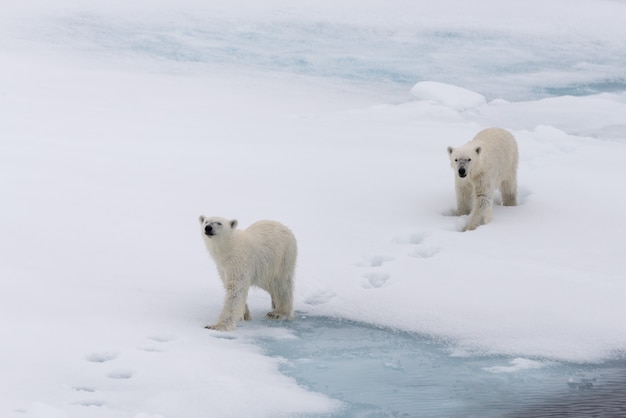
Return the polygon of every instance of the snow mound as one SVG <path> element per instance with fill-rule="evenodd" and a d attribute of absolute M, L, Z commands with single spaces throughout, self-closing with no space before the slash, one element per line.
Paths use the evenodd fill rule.
<path fill-rule="evenodd" d="M 459 111 L 462 111 L 484 105 L 486 101 L 485 97 L 473 91 L 460 87 L 443 83 L 431 81 L 422 81 L 414 85 L 411 90 L 411 94 L 419 100 L 427 100 L 432 101 Z"/>

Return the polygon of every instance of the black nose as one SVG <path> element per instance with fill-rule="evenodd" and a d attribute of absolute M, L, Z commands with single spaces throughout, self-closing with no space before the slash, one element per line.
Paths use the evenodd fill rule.
<path fill-rule="evenodd" d="M 213 229 L 214 228 L 210 225 L 206 225 L 204 230 L 205 232 L 205 234 L 210 235 L 212 233 Z"/>
<path fill-rule="evenodd" d="M 460 177 L 464 177 L 466 176 L 466 172 L 465 168 L 459 168 L 458 172 Z"/>

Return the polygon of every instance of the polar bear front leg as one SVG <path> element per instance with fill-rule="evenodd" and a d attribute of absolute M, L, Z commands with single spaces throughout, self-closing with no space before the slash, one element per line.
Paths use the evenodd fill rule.
<path fill-rule="evenodd" d="M 478 226 L 486 224 L 490 222 L 492 218 L 493 202 L 493 189 L 491 185 L 492 184 L 479 182 L 478 185 L 474 185 L 476 194 L 474 198 L 474 207 L 470 215 L 470 218 L 466 226 L 463 230 L 463 232 L 470 230 L 475 230 Z"/>
<path fill-rule="evenodd" d="M 463 179 L 455 175 L 455 188 L 457 203 L 457 211 L 456 215 L 461 216 L 470 214 L 474 205 L 474 188 L 471 182 L 467 179 Z"/>
<path fill-rule="evenodd" d="M 470 218 L 466 226 L 462 231 L 464 232 L 474 230 L 479 226 L 489 223 L 492 217 L 492 199 L 490 199 L 485 196 L 479 196 L 477 199 L 477 204 L 470 216 Z"/>
<path fill-rule="evenodd" d="M 249 280 L 243 279 L 241 280 L 229 280 L 225 285 L 226 293 L 223 308 L 218 321 L 216 324 L 206 326 L 205 328 L 214 330 L 225 331 L 230 331 L 236 329 L 236 324 L 239 319 L 243 319 L 250 318 L 249 310 L 246 303 L 249 286 Z"/>

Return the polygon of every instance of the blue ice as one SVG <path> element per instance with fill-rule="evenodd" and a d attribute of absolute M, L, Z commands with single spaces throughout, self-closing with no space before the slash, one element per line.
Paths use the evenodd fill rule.
<path fill-rule="evenodd" d="M 51 38 L 70 37 L 70 41 L 81 40 L 81 44 L 90 43 L 96 47 L 184 64 L 232 65 L 240 69 L 286 73 L 335 79 L 342 82 L 379 86 L 392 91 L 405 93 L 418 81 L 431 80 L 457 85 L 480 93 L 489 99 L 524 100 L 563 95 L 583 95 L 601 92 L 626 90 L 626 77 L 622 71 L 626 66 L 626 56 L 620 43 L 574 42 L 544 33 L 535 36 L 490 29 L 461 29 L 443 26 L 438 28 L 366 26 L 356 24 L 319 21 L 266 21 L 239 23 L 210 18 L 162 23 L 115 20 L 95 15 L 84 14 L 62 17 L 56 24 L 63 30 Z"/>

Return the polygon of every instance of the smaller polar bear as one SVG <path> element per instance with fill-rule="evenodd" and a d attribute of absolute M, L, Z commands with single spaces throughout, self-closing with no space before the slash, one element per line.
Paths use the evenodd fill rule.
<path fill-rule="evenodd" d="M 502 201 L 505 206 L 517 206 L 517 183 L 518 149 L 516 142 L 512 134 L 501 128 L 489 128 L 481 131 L 469 142 L 457 148 L 448 147 L 451 166 L 455 173 L 455 184 L 457 203 L 457 215 L 470 215 L 469 221 L 462 231 L 474 230 L 480 225 L 490 223 L 492 216 L 493 196 L 496 189 L 500 190 L 502 197 Z"/>
<path fill-rule="evenodd" d="M 216 324 L 207 326 L 206 328 L 223 331 L 235 330 L 238 319 L 250 320 L 251 316 L 246 301 L 250 286 L 254 285 L 270 292 L 273 310 L 266 315 L 273 319 L 293 319 L 293 301 L 294 279 L 297 251 L 297 244 L 294 235 L 286 226 L 274 221 L 264 220 L 256 222 L 244 230 L 236 230 L 238 222 L 219 217 L 208 218 L 200 215 L 201 232 L 207 248 L 215 262 L 226 292 L 223 309 Z"/>

